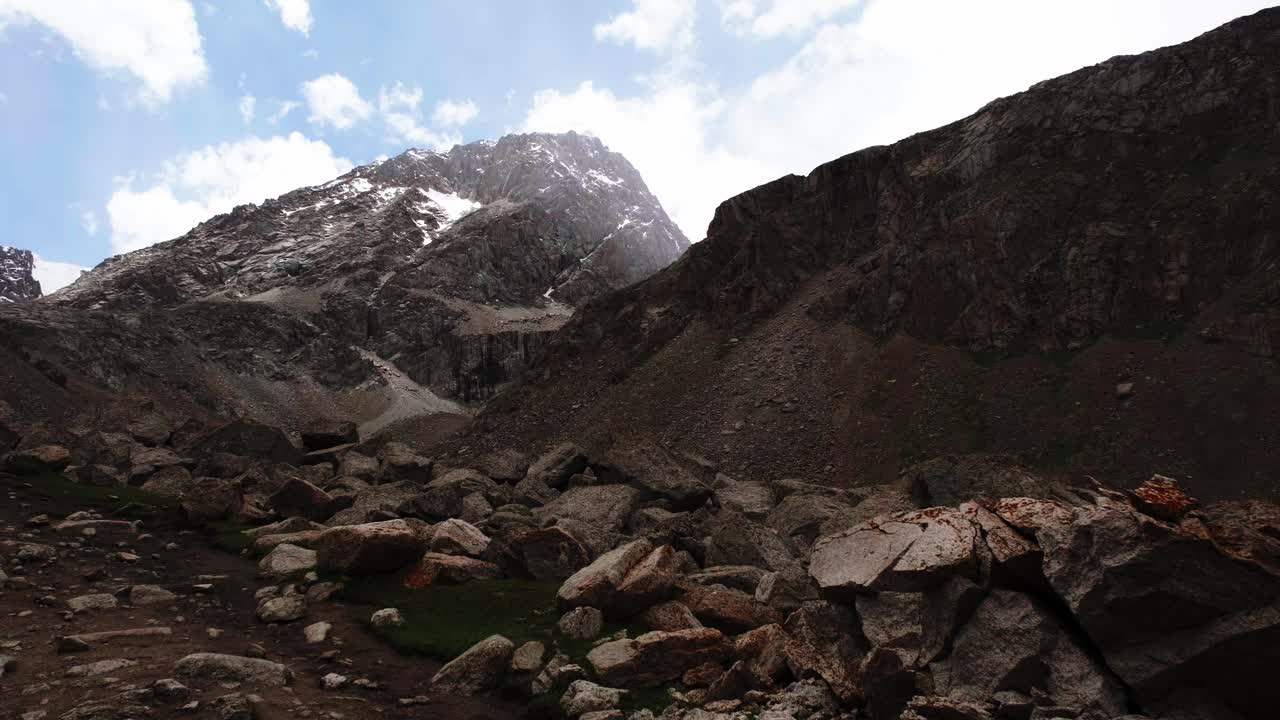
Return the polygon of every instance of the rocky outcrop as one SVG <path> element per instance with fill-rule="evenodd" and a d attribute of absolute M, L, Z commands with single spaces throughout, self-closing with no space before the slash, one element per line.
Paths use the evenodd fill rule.
<path fill-rule="evenodd" d="M 1270 8 L 1182 44 L 1109 60 L 993 101 L 969 117 L 886 146 L 867 148 L 821 165 L 805 176 L 786 176 L 721 203 L 706 235 L 678 263 L 642 283 L 602 298 L 577 315 L 547 348 L 545 361 L 479 422 L 487 439 L 467 438 L 472 447 L 524 446 L 553 436 L 576 442 L 594 455 L 664 437 L 674 450 L 763 476 L 821 478 L 831 483 L 892 483 L 903 466 L 947 454 L 1010 453 L 1043 468 L 1062 468 L 1073 476 L 1142 479 L 1158 466 L 1183 479 L 1188 491 L 1205 500 L 1280 494 L 1272 468 L 1280 461 L 1280 426 L 1271 419 L 1280 397 L 1274 337 L 1280 329 L 1280 282 L 1272 268 L 1280 258 L 1271 230 L 1280 218 L 1280 205 L 1255 203 L 1280 182 L 1275 156 L 1280 138 L 1272 110 L 1280 100 L 1270 71 L 1280 60 L 1280 12 Z M 943 485 L 964 479 L 962 468 L 921 478 L 921 489 L 939 493 L 931 504 L 953 504 Z M 1008 497 L 1018 483 L 1012 475 L 980 489 Z"/>
<path fill-rule="evenodd" d="M 31 251 L 0 245 L 0 304 L 8 303 L 12 304 L 31 301 L 41 297 L 42 293 L 40 284 L 33 276 L 35 260 Z"/>

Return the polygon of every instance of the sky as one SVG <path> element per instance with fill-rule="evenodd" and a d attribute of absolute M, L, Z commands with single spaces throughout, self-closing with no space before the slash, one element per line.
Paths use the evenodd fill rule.
<path fill-rule="evenodd" d="M 818 164 L 868 146 L 888 143 L 966 116 L 991 100 L 1110 57 L 1178 43 L 1271 3 L 1242 0 L 671 0 L 366 0 L 0 0 L 0 244 L 32 249 L 46 294 L 107 257 L 176 237 L 210 216 L 330 179 L 354 167 L 414 147 L 437 150 L 513 132 L 577 130 L 595 135 L 629 159 L 690 240 L 700 240 L 719 202 L 786 173 L 805 174 Z"/>

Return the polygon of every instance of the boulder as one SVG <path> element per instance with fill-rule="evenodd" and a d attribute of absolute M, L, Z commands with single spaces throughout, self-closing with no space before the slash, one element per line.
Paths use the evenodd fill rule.
<path fill-rule="evenodd" d="M 516 648 L 512 656 L 510 670 L 519 673 L 533 673 L 541 668 L 546 652 L 546 647 L 542 642 L 534 641 L 529 641 Z"/>
<path fill-rule="evenodd" d="M 298 478 L 290 478 L 285 481 L 278 491 L 270 496 L 270 505 L 281 517 L 299 517 L 314 521 L 324 521 L 335 512 L 335 499 L 316 485 Z"/>
<path fill-rule="evenodd" d="M 370 618 L 370 625 L 375 628 L 384 630 L 404 626 L 405 620 L 399 609 L 395 608 L 385 608 L 374 612 Z"/>
<path fill-rule="evenodd" d="M 714 496 L 720 507 L 739 513 L 748 518 L 755 520 L 762 520 L 768 516 L 774 508 L 775 502 L 772 490 L 767 483 L 755 481 L 738 481 L 721 474 L 716 477 Z"/>
<path fill-rule="evenodd" d="M 842 532 L 822 537 L 815 544 L 808 570 L 823 592 L 838 597 L 850 597 L 853 593 L 883 591 L 916 591 L 935 586 L 955 575 L 977 578 L 986 552 L 979 526 L 958 510 L 947 508 L 932 508 L 924 510 L 898 513 L 871 521 Z"/>
<path fill-rule="evenodd" d="M 414 512 L 420 516 L 432 520 L 443 520 L 460 516 L 463 511 L 463 501 L 468 495 L 479 493 L 493 502 L 502 502 L 505 498 L 505 493 L 492 480 L 473 470 L 465 469 L 457 469 L 429 482 L 424 489 L 419 489 L 418 493 L 411 503 Z"/>
<path fill-rule="evenodd" d="M 721 661 L 732 653 L 731 645 L 718 630 L 704 628 L 669 632 L 653 631 L 632 639 L 616 640 L 599 645 L 588 654 L 587 660 L 602 682 L 629 688 L 656 687 L 681 677 L 688 670 L 708 662 Z"/>
<path fill-rule="evenodd" d="M 151 446 L 157 446 L 164 445 L 169 439 L 173 432 L 173 424 L 161 414 L 152 412 L 141 416 L 129 422 L 126 427 L 129 434 L 138 441 Z"/>
<path fill-rule="evenodd" d="M 721 586 L 703 586 L 690 583 L 682 583 L 680 600 L 702 624 L 732 633 L 744 632 L 765 625 L 782 623 L 784 619 L 779 611 L 755 600 L 753 595 Z"/>
<path fill-rule="evenodd" d="M 460 519 L 448 519 L 436 525 L 430 541 L 430 548 L 437 553 L 478 557 L 483 554 L 490 544 L 490 539 L 476 527 Z"/>
<path fill-rule="evenodd" d="M 334 421 L 326 422 L 317 421 L 306 426 L 300 433 L 303 448 L 309 453 L 342 445 L 359 443 L 360 439 L 357 424 L 353 422 Z"/>
<path fill-rule="evenodd" d="M 548 488 L 563 489 L 574 474 L 580 473 L 587 468 L 588 459 L 585 453 L 573 443 L 563 443 L 550 450 L 529 466 L 526 477 L 538 480 Z"/>
<path fill-rule="evenodd" d="M 516 483 L 512 489 L 512 497 L 514 501 L 531 507 L 539 507 L 550 503 L 560 496 L 559 491 L 546 485 L 539 476 L 528 475 Z"/>
<path fill-rule="evenodd" d="M 489 501 L 480 493 L 473 493 L 463 497 L 460 519 L 473 524 L 481 523 L 492 515 L 494 511 Z"/>
<path fill-rule="evenodd" d="M 515 483 L 525 478 L 530 465 L 527 457 L 518 451 L 511 449 L 504 449 L 486 455 L 477 465 L 477 469 L 485 475 L 498 482 Z M 545 470 L 540 470 L 539 475 L 545 474 Z"/>
<path fill-rule="evenodd" d="M 1050 509 L 1054 516 L 1069 512 L 1070 522 L 1048 522 L 1043 512 L 1029 522 L 1044 553 L 1043 571 L 1045 578 L 1112 669 L 1133 690 L 1142 706 L 1152 705 L 1181 687 L 1192 687 L 1250 717 L 1267 714 L 1267 702 L 1247 688 L 1265 685 L 1271 668 L 1280 667 L 1280 578 L 1262 564 L 1225 553 L 1203 521 L 1193 515 L 1174 525 L 1139 511 L 1124 500 L 1102 495 L 1092 505 Z M 1007 503 L 1000 503 L 996 514 L 1012 513 Z"/>
<path fill-rule="evenodd" d="M 869 649 L 859 629 L 857 618 L 849 608 L 823 601 L 807 602 L 788 617 L 784 627 L 788 637 L 785 648 L 786 660 L 793 676 L 800 678 L 811 676 L 820 677 L 836 695 L 847 703 L 862 697 L 858 668 Z"/>
<path fill-rule="evenodd" d="M 605 687 L 586 680 L 575 680 L 568 688 L 562 697 L 560 702 L 561 708 L 568 718 L 578 718 L 588 713 L 617 709 L 625 693 L 623 690 Z"/>
<path fill-rule="evenodd" d="M 155 585 L 135 585 L 130 588 L 128 598 L 130 604 L 136 606 L 158 605 L 173 603 L 177 598 L 176 594 L 162 587 Z"/>
<path fill-rule="evenodd" d="M 686 581 L 700 585 L 720 585 L 749 593 L 755 593 L 759 584 L 768 573 L 761 568 L 749 565 L 716 565 L 697 571 L 686 576 Z"/>
<path fill-rule="evenodd" d="M 533 512 L 535 518 L 541 525 L 557 520 L 572 520 L 610 532 L 617 533 L 623 530 L 628 519 L 640 504 L 640 492 L 634 488 L 622 485 L 597 485 L 572 488 Z"/>
<path fill-rule="evenodd" d="M 200 475 L 228 479 L 237 477 L 249 471 L 255 465 L 255 460 L 245 456 L 221 452 L 215 452 L 202 459 L 197 466 L 195 472 Z"/>
<path fill-rule="evenodd" d="M 703 628 L 702 624 L 687 606 L 678 601 L 669 601 L 652 606 L 642 613 L 641 619 L 650 630 L 673 631 Z"/>
<path fill-rule="evenodd" d="M 509 553 L 522 573 L 539 580 L 564 580 L 589 564 L 592 558 L 590 550 L 570 531 L 559 525 L 516 533 L 511 540 Z"/>
<path fill-rule="evenodd" d="M 141 489 L 147 492 L 174 498 L 183 499 L 200 484 L 185 467 L 178 465 L 157 469 L 142 485 Z M 102 484 L 110 483 L 119 485 L 119 476 L 108 468 L 102 471 L 95 468 L 95 477 L 102 478 Z M 95 480 L 94 485 L 101 484 Z"/>
<path fill-rule="evenodd" d="M 599 469 L 604 482 L 626 482 L 652 495 L 663 498 L 670 502 L 673 510 L 690 510 L 701 506 L 712 494 L 712 488 L 701 480 L 663 448 L 653 443 L 640 442 L 611 452 Z"/>
<path fill-rule="evenodd" d="M 276 545 L 259 563 L 259 576 L 280 579 L 303 575 L 317 567 L 317 553 L 313 550 L 286 543 Z"/>
<path fill-rule="evenodd" d="M 499 579 L 502 574 L 500 568 L 496 564 L 468 557 L 431 552 L 427 552 L 405 575 L 404 586 L 411 589 L 419 589 L 427 587 L 438 581 L 455 584 L 478 580 Z"/>
<path fill-rule="evenodd" d="M 245 419 L 230 422 L 207 433 L 195 441 L 190 452 L 199 457 L 208 457 L 216 453 L 226 453 L 279 462 L 296 464 L 301 460 L 302 452 L 291 443 L 287 435 L 278 428 Z"/>
<path fill-rule="evenodd" d="M 337 475 L 345 477 L 353 477 L 369 481 L 374 479 L 378 476 L 380 468 L 379 463 L 376 459 L 354 451 L 347 451 L 341 458 L 337 471 Z"/>
<path fill-rule="evenodd" d="M 1134 507 L 1145 514 L 1163 520 L 1176 522 L 1199 504 L 1197 500 L 1184 493 L 1176 480 L 1157 474 L 1137 488 L 1127 493 Z"/>
<path fill-rule="evenodd" d="M 379 450 L 378 456 L 382 461 L 379 479 L 384 482 L 409 482 L 419 485 L 424 485 L 432 481 L 433 463 L 429 458 L 419 455 L 408 446 L 398 442 L 388 442 Z"/>
<path fill-rule="evenodd" d="M 1111 717 L 1123 715 L 1128 709 L 1123 687 L 1076 643 L 1047 610 L 1024 594 L 1005 590 L 993 590 L 981 602 L 955 638 L 949 660 L 949 687 L 937 688 L 944 694 L 961 697 L 987 697 L 998 691 L 1015 691 L 1030 695 L 1037 693 L 1048 699 L 1046 704 L 1084 708 Z"/>
<path fill-rule="evenodd" d="M 604 608 L 611 604 L 617 589 L 631 569 L 651 554 L 655 549 L 648 541 L 639 540 L 619 547 L 601 556 L 589 565 L 578 571 L 563 583 L 557 594 L 559 603 L 564 607 L 590 606 Z"/>
<path fill-rule="evenodd" d="M 407 482 L 400 482 L 370 485 L 356 478 L 345 477 L 336 479 L 326 486 L 326 491 L 337 501 L 349 497 L 350 506 L 338 511 L 325 522 L 330 526 L 355 525 L 387 519 L 403 514 L 406 507 L 412 508 L 421 491 L 420 486 Z"/>
<path fill-rule="evenodd" d="M 59 473 L 71 464 L 72 457 L 70 451 L 60 445 L 43 445 L 26 449 L 13 451 L 6 454 L 0 460 L 0 468 L 7 472 L 17 475 Z"/>
<path fill-rule="evenodd" d="M 788 495 L 768 515 L 765 524 L 787 538 L 798 539 L 810 544 L 820 536 L 844 530 L 856 524 L 854 507 L 844 496 L 807 493 Z"/>
<path fill-rule="evenodd" d="M 403 520 L 389 520 L 358 525 L 335 527 L 323 532 L 313 543 L 318 555 L 318 567 L 325 571 L 357 575 L 393 572 L 419 559 L 425 550 L 426 542 L 410 523 Z"/>
<path fill-rule="evenodd" d="M 778 624 L 768 624 L 744 633 L 734 638 L 734 655 L 744 666 L 750 680 L 749 685 L 754 688 L 769 689 L 788 672 L 786 650 L 788 637 L 784 629 Z"/>
<path fill-rule="evenodd" d="M 593 640 L 600 636 L 603 629 L 604 617 L 600 610 L 592 607 L 582 606 L 573 609 L 564 614 L 557 623 L 557 630 L 566 637 L 577 640 Z"/>
<path fill-rule="evenodd" d="M 617 585 L 612 597 L 604 608 L 605 612 L 622 616 L 632 615 L 668 598 L 673 593 L 673 587 L 679 568 L 679 563 L 675 549 L 667 544 L 653 549 L 648 555 L 631 567 Z"/>
<path fill-rule="evenodd" d="M 501 681 L 510 663 L 515 648 L 511 641 L 501 635 L 494 635 L 473 646 L 462 654 L 442 667 L 431 680 L 431 688 L 437 692 L 465 696 L 472 696 L 496 688 Z"/>
<path fill-rule="evenodd" d="M 261 659 L 213 653 L 195 653 L 184 657 L 175 664 L 175 674 L 190 681 L 223 681 L 236 682 L 266 687 L 284 687 L 292 681 L 293 673 L 285 665 Z"/>
<path fill-rule="evenodd" d="M 255 614 L 258 619 L 265 623 L 280 623 L 296 621 L 306 615 L 307 603 L 305 596 L 298 594 L 287 594 L 280 596 L 262 598 L 258 603 Z"/>
<path fill-rule="evenodd" d="M 772 572 L 763 576 L 755 589 L 754 596 L 757 601 L 784 612 L 789 612 L 798 608 L 805 602 L 819 599 L 818 589 L 810 576 L 799 565 L 779 572 Z"/>
<path fill-rule="evenodd" d="M 772 529 L 732 512 L 723 512 L 714 519 L 706 549 L 705 564 L 709 566 L 724 565 L 747 565 L 773 571 L 785 569 L 795 564 L 797 553 L 792 543 Z"/>

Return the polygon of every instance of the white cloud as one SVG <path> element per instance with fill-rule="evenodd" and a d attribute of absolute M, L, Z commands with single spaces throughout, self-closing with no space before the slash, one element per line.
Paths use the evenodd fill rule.
<path fill-rule="evenodd" d="M 618 15 L 607 22 L 595 25 L 593 30 L 596 40 L 609 40 L 620 43 L 633 43 L 637 48 L 659 51 L 686 49 L 693 44 L 696 9 L 696 0 L 633 0 L 633 10 Z"/>
<path fill-rule="evenodd" d="M 785 34 L 793 35 L 810 30 L 817 24 L 864 4 L 866 0 L 771 0 L 767 9 L 758 10 L 756 3 L 751 0 L 718 0 L 723 24 L 739 33 L 748 33 L 762 37 L 772 37 Z"/>
<path fill-rule="evenodd" d="M 92 236 L 96 236 L 99 226 L 97 216 L 95 212 L 91 210 L 86 210 L 81 215 L 81 226 L 87 235 Z"/>
<path fill-rule="evenodd" d="M 418 87 L 411 88 L 398 81 L 394 86 L 381 88 L 379 92 L 379 112 L 391 133 L 393 141 L 406 142 L 416 146 L 437 150 L 446 150 L 461 141 L 461 136 L 455 132 L 436 131 L 420 125 L 420 107 L 423 97 L 423 90 Z M 440 113 L 440 104 L 436 105 L 436 112 Z"/>
<path fill-rule="evenodd" d="M 133 180 L 127 180 L 113 193 L 106 207 L 111 227 L 111 242 L 115 252 L 127 252 L 179 236 L 200 222 L 241 204 L 260 202 L 298 188 L 326 181 L 352 168 L 351 161 L 336 155 L 327 144 L 295 132 L 286 137 L 278 136 L 265 139 L 249 137 L 236 142 L 207 147 L 172 159 L 149 187 L 136 191 Z"/>
<path fill-rule="evenodd" d="M 48 27 L 68 42 L 77 56 L 95 70 L 106 73 L 124 71 L 136 77 L 143 84 L 138 97 L 147 105 L 168 102 L 174 89 L 202 82 L 208 71 L 193 7 L 188 0 L 152 0 L 148 2 L 106 2 L 99 0 L 0 0 L 0 27 L 9 21 L 20 23 L 35 22 Z"/>
<path fill-rule="evenodd" d="M 246 95 L 241 97 L 239 104 L 239 111 L 245 124 L 251 124 L 255 118 L 256 98 L 251 95 Z"/>
<path fill-rule="evenodd" d="M 536 94 L 522 124 L 523 130 L 589 131 L 632 161 L 669 213 L 693 241 L 701 238 L 718 202 L 787 173 L 807 174 L 816 165 L 868 146 L 888 143 L 963 117 L 993 99 L 1025 89 L 1033 83 L 1124 53 L 1133 53 L 1186 40 L 1235 17 L 1263 8 L 1266 0 L 1224 0 L 1212 3 L 1169 3 L 1162 0 L 1080 0 L 1063 6 L 1012 0 L 957 3 L 950 0 L 872 0 L 853 21 L 820 21 L 837 4 L 776 2 L 759 12 L 764 3 L 722 2 L 720 13 L 734 23 L 753 22 L 779 11 L 760 33 L 788 33 L 815 21 L 820 24 L 791 56 L 743 87 L 723 90 L 708 82 L 695 62 L 672 69 L 663 58 L 643 91 L 627 96 L 584 82 L 572 91 L 544 90 Z"/>
<path fill-rule="evenodd" d="M 278 101 L 278 109 L 267 118 L 268 122 L 273 125 L 281 121 L 294 110 L 300 107 L 300 103 L 293 101 Z"/>
<path fill-rule="evenodd" d="M 82 272 L 89 269 L 86 267 L 73 263 L 46 260 L 40 254 L 33 254 L 34 260 L 32 275 L 40 284 L 43 295 L 48 295 L 74 282 Z"/>
<path fill-rule="evenodd" d="M 309 121 L 318 124 L 329 124 L 338 129 L 346 129 L 369 117 L 373 111 L 372 105 L 361 97 L 358 88 L 351 81 L 341 74 L 333 73 L 305 82 L 302 87 L 302 92 L 310 112 Z"/>
<path fill-rule="evenodd" d="M 309 36 L 313 21 L 308 0 L 265 0 L 266 5 L 280 14 L 281 20 L 285 27 Z"/>
<path fill-rule="evenodd" d="M 474 102 L 469 99 L 461 101 L 456 101 L 449 98 L 436 103 L 432 117 L 434 124 L 442 126 L 461 126 L 467 124 L 477 116 L 479 112 Z"/>

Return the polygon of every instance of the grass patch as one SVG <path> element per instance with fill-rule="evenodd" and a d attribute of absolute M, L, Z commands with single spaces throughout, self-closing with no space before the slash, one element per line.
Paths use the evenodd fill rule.
<path fill-rule="evenodd" d="M 163 519 L 170 520 L 176 519 L 180 513 L 180 502 L 174 498 L 148 492 L 132 486 L 117 486 L 105 487 L 76 483 L 59 474 L 44 474 L 27 476 L 6 476 L 12 484 L 26 483 L 30 486 L 21 488 L 22 492 L 46 500 L 57 513 L 68 514 L 80 510 L 92 509 L 114 517 L 149 520 Z"/>
<path fill-rule="evenodd" d="M 575 660 L 582 659 L 592 647 L 592 642 L 571 640 L 556 633 L 555 626 L 562 614 L 556 603 L 557 581 L 504 580 L 476 581 L 455 585 L 440 584 L 419 590 L 405 589 L 399 575 L 359 578 L 347 583 L 342 593 L 343 600 L 362 607 L 356 611 L 364 622 L 374 610 L 389 607 L 399 608 L 406 621 L 403 627 L 376 631 L 401 652 L 425 655 L 444 661 L 451 660 L 476 643 L 494 634 L 503 635 L 518 645 L 528 641 L 541 641 L 552 651 L 564 653 Z M 605 635 L 625 628 L 633 638 L 645 630 L 639 624 L 606 624 Z"/>

